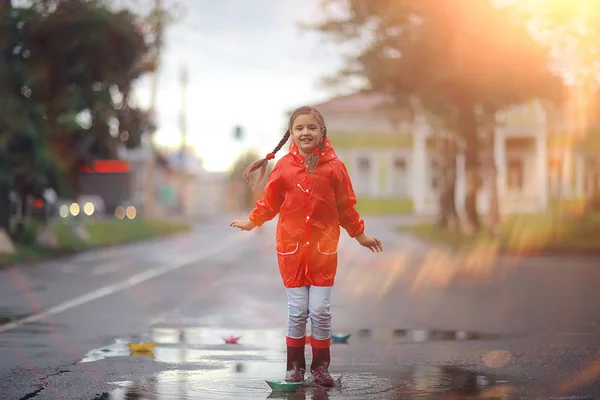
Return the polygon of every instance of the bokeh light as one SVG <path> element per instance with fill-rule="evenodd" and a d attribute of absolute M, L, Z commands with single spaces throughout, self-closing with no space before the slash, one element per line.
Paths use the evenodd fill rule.
<path fill-rule="evenodd" d="M 90 216 L 94 213 L 95 209 L 94 205 L 90 202 L 87 202 L 84 206 L 83 210 L 86 215 Z"/>
<path fill-rule="evenodd" d="M 115 217 L 120 220 L 124 219 L 125 217 L 125 210 L 124 208 L 119 206 L 119 207 L 116 208 L 115 213 Z"/>
<path fill-rule="evenodd" d="M 62 205 L 59 209 L 59 213 L 60 217 L 65 218 L 67 218 L 69 214 L 69 207 L 66 205 Z"/>
<path fill-rule="evenodd" d="M 70 207 L 70 213 L 74 216 L 78 216 L 80 212 L 80 206 L 76 203 L 72 203 Z"/>
<path fill-rule="evenodd" d="M 133 219 L 136 217 L 137 213 L 136 208 L 132 206 L 128 206 L 130 207 L 127 207 L 126 214 L 129 219 Z"/>

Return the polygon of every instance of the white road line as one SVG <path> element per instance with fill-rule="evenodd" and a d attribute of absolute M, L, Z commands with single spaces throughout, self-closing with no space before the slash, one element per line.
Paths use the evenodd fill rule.
<path fill-rule="evenodd" d="M 153 268 L 132 276 L 124 280 L 103 287 L 87 294 L 74 298 L 36 314 L 0 326 L 0 333 L 8 331 L 19 327 L 25 324 L 40 321 L 52 315 L 56 315 L 68 310 L 134 286 L 156 277 L 160 276 L 190 264 L 215 255 L 238 243 L 251 238 L 251 235 L 239 234 L 234 234 L 216 246 L 211 247 L 204 252 L 197 255 L 178 259 L 176 263 L 165 266 Z"/>

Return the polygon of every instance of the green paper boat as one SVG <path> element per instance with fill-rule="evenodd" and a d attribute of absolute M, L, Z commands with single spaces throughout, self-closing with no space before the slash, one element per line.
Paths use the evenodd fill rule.
<path fill-rule="evenodd" d="M 293 392 L 303 385 L 304 382 L 292 382 L 272 381 L 266 380 L 266 383 L 270 386 L 273 391 L 282 392 Z"/>
<path fill-rule="evenodd" d="M 333 344 L 334 343 L 347 343 L 348 340 L 351 335 L 352 334 L 332 334 L 331 336 Z"/>

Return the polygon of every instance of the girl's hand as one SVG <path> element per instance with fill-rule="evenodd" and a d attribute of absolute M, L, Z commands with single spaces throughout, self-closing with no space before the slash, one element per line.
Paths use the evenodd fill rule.
<path fill-rule="evenodd" d="M 361 245 L 368 248 L 374 253 L 383 251 L 383 243 L 379 239 L 362 234 L 358 236 L 357 235 L 356 239 Z"/>
<path fill-rule="evenodd" d="M 245 231 L 250 231 L 256 227 L 256 225 L 250 220 L 234 220 L 230 225 L 231 227 L 235 227 Z"/>

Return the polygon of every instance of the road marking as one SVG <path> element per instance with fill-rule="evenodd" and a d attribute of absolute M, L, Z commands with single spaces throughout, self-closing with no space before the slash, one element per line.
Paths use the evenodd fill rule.
<path fill-rule="evenodd" d="M 253 237 L 250 235 L 244 235 L 234 234 L 216 246 L 211 247 L 201 254 L 177 259 L 177 263 L 171 265 L 153 268 L 132 276 L 124 280 L 105 286 L 87 294 L 72 299 L 41 312 L 0 326 L 0 333 L 8 331 L 19 327 L 25 324 L 40 321 L 52 315 L 56 315 L 68 310 L 101 298 L 132 287 L 146 281 L 215 255 L 236 244 Z"/>

